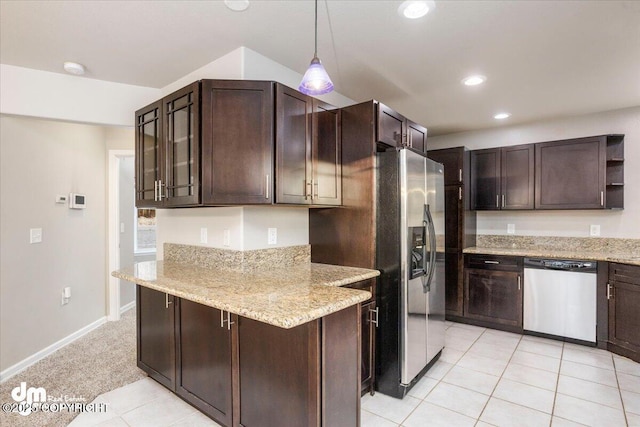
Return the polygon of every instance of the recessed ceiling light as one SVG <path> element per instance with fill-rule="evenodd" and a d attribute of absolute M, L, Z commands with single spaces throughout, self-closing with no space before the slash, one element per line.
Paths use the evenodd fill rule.
<path fill-rule="evenodd" d="M 238 12 L 245 11 L 249 6 L 250 5 L 249 0 L 224 0 L 225 5 L 230 9 Z"/>
<path fill-rule="evenodd" d="M 433 0 L 421 1 L 417 1 L 407 0 L 400 4 L 398 11 L 400 15 L 410 19 L 416 19 L 424 16 L 431 10 L 435 7 L 435 3 Z"/>
<path fill-rule="evenodd" d="M 71 74 L 78 75 L 84 75 L 85 71 L 85 67 L 82 65 L 78 63 L 72 62 L 64 62 L 63 67 L 65 71 Z"/>
<path fill-rule="evenodd" d="M 511 114 L 509 113 L 503 112 L 494 115 L 494 119 L 496 119 L 500 120 L 505 119 L 511 116 Z"/>
<path fill-rule="evenodd" d="M 479 85 L 485 82 L 486 81 L 486 77 L 481 75 L 473 75 L 468 77 L 467 77 L 462 80 L 462 83 L 467 86 L 474 86 Z"/>

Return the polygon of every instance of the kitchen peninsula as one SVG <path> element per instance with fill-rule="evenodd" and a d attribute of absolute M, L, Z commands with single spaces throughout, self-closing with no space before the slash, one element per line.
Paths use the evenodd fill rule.
<path fill-rule="evenodd" d="M 370 292 L 341 287 L 374 278 L 380 274 L 375 270 L 310 263 L 309 246 L 253 251 L 260 256 L 235 263 L 230 261 L 240 252 L 181 245 L 165 244 L 165 261 L 139 263 L 111 274 L 137 284 L 137 338 L 138 366 L 163 385 L 223 425 L 228 426 L 359 426 L 360 408 L 360 303 L 371 298 Z"/>

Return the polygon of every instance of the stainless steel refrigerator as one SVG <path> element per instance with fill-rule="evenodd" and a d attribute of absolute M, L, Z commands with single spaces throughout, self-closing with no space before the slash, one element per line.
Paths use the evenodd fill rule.
<path fill-rule="evenodd" d="M 377 169 L 376 268 L 381 271 L 377 289 L 378 319 L 376 363 L 377 391 L 400 398 L 420 379 L 439 357 L 444 346 L 445 327 L 444 232 L 444 182 L 442 165 L 426 158 L 424 154 L 407 148 L 377 152 Z"/>

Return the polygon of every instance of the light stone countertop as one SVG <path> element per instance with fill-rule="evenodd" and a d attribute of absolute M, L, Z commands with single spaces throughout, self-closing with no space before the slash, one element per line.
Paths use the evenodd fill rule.
<path fill-rule="evenodd" d="M 150 261 L 112 272 L 113 276 L 156 290 L 255 320 L 283 328 L 291 328 L 322 317 L 367 300 L 371 297 L 371 292 L 340 287 L 348 284 L 376 277 L 380 273 L 376 270 L 311 263 L 254 272 L 238 272 L 199 267 L 187 264 L 158 261 Z"/>
<path fill-rule="evenodd" d="M 471 247 L 463 250 L 464 253 L 477 254 L 498 255 L 517 256 L 541 258 L 567 259 L 605 261 L 635 265 L 640 266 L 640 254 L 632 253 L 622 253 L 607 251 L 577 250 L 568 250 L 552 248 L 545 249 L 539 248 L 507 248 L 485 247 Z"/>

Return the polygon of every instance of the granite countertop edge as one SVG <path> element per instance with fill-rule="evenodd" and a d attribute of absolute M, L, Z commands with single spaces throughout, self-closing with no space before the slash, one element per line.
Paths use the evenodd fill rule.
<path fill-rule="evenodd" d="M 132 282 L 145 287 L 261 322 L 286 329 L 292 328 L 328 315 L 370 299 L 373 294 L 363 290 L 342 288 L 342 286 L 380 276 L 380 271 L 360 268 L 310 263 L 309 270 L 328 268 L 338 272 L 339 278 L 313 278 L 314 273 L 310 271 L 312 281 L 303 279 L 297 284 L 286 283 L 283 287 L 285 292 L 281 295 L 277 290 L 267 295 L 263 292 L 241 291 L 240 292 L 217 296 L 216 288 L 221 289 L 219 285 L 212 287 L 201 287 L 196 283 L 186 280 L 164 277 L 144 278 L 145 274 L 136 275 L 134 268 L 124 269 L 112 272 L 112 276 Z M 224 281 L 224 275 L 229 272 L 187 266 L 191 271 L 195 271 L 204 278 L 217 276 L 216 283 Z M 273 294 L 277 300 L 283 298 L 287 300 L 273 309 L 255 309 L 256 303 L 269 305 Z M 284 267 L 268 271 L 270 275 L 285 274 L 297 267 Z M 311 295 L 309 300 L 298 301 L 296 293 Z M 230 276 L 251 278 L 253 274 L 231 273 Z M 151 262 L 158 266 L 156 271 L 166 268 L 161 261 Z M 225 288 L 228 290 L 235 285 L 231 283 Z M 324 276 L 321 270 L 317 276 Z M 336 292 L 328 290 L 336 287 Z M 291 313 L 283 313 L 284 310 Z"/>
<path fill-rule="evenodd" d="M 624 254 L 593 251 L 575 251 L 555 249 L 518 248 L 470 247 L 464 249 L 462 253 L 495 255 L 518 256 L 563 259 L 574 259 L 594 261 L 605 261 L 640 266 L 640 254 Z"/>

